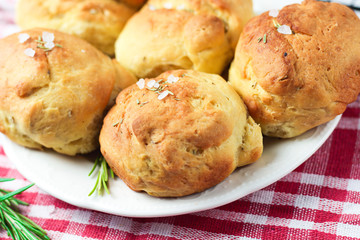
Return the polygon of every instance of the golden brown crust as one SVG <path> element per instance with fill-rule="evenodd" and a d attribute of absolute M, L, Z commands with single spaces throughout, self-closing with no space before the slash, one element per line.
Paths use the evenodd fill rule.
<path fill-rule="evenodd" d="M 89 152 L 95 149 L 98 145 L 97 137 L 102 123 L 103 112 L 109 100 L 116 76 L 115 70 L 111 59 L 86 42 L 73 36 L 52 30 L 40 29 L 34 29 L 14 34 L 0 40 L 0 130 L 15 142 L 33 148 L 51 148 L 61 153 L 72 155 Z M 37 41 L 45 31 L 53 33 L 55 38 L 54 43 L 59 45 L 48 51 L 37 46 L 45 46 Z M 31 37 L 21 44 L 18 38 L 21 33 L 26 33 Z M 31 48 L 36 51 L 33 57 L 24 54 L 26 48 Z"/>
<path fill-rule="evenodd" d="M 114 55 L 114 45 L 115 41 L 128 19 L 134 14 L 135 10 L 120 1 L 110 0 L 34 0 L 30 1 L 24 0 L 19 0 L 17 4 L 16 17 L 17 24 L 23 29 L 30 29 L 36 27 L 51 28 L 80 37 L 89 42 L 107 54 Z"/>
<path fill-rule="evenodd" d="M 359 72 L 360 68 L 360 21 L 352 10 L 340 4 L 319 2 L 310 0 L 302 3 L 284 7 L 276 18 L 269 16 L 269 11 L 252 19 L 245 27 L 236 50 L 235 59 L 231 67 L 229 77 L 231 83 L 242 96 L 252 116 L 261 126 L 264 134 L 279 137 L 293 137 L 332 119 L 345 110 L 347 104 L 355 100 L 359 92 L 360 80 Z M 277 21 L 281 25 L 288 25 L 294 33 L 289 36 L 278 32 L 273 20 Z M 263 38 L 266 33 L 266 44 Z"/>
<path fill-rule="evenodd" d="M 112 107 L 115 103 L 116 98 L 119 93 L 124 89 L 135 83 L 136 83 L 137 79 L 134 74 L 133 74 L 122 66 L 114 59 L 112 59 L 113 64 L 115 69 L 115 82 L 108 105 L 110 107 Z"/>
<path fill-rule="evenodd" d="M 100 144 L 102 153 L 113 170 L 132 189 L 138 191 L 145 191 L 151 195 L 165 197 L 183 196 L 202 191 L 215 185 L 222 181 L 237 167 L 256 161 L 262 153 L 262 137 L 260 129 L 247 114 L 246 108 L 240 98 L 232 88 L 219 76 L 187 70 L 168 71 L 153 79 L 157 81 L 163 80 L 161 86 L 165 87 L 163 91 L 168 90 L 175 95 L 170 94 L 160 101 L 159 96 L 153 88 L 147 89 L 147 85 L 152 79 L 145 79 L 146 85 L 142 90 L 136 85 L 131 86 L 120 93 L 117 98 L 116 104 L 109 112 L 105 118 L 104 123 L 100 136 Z M 164 83 L 170 76 L 179 77 L 177 83 Z"/>
<path fill-rule="evenodd" d="M 147 0 L 115 0 L 118 2 L 123 3 L 133 8 L 138 9 L 144 5 L 146 1 Z"/>
<path fill-rule="evenodd" d="M 166 70 L 179 69 L 192 69 L 205 72 L 214 73 L 221 73 L 231 59 L 239 36 L 245 23 L 252 15 L 252 4 L 251 0 L 243 0 L 239 1 L 227 0 L 197 0 L 173 1 L 151 0 L 136 14 L 130 19 L 115 44 L 116 58 L 122 65 L 130 70 L 138 77 L 154 77 Z"/>

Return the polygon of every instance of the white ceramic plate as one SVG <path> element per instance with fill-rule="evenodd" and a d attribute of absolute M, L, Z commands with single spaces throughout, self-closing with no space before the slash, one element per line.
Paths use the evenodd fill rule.
<path fill-rule="evenodd" d="M 97 179 L 87 176 L 93 164 L 91 160 L 81 157 L 67 157 L 50 151 L 44 152 L 24 148 L 12 142 L 2 134 L 0 139 L 7 155 L 14 163 L 19 171 L 27 178 L 48 193 L 64 201 L 77 206 L 118 215 L 136 217 L 153 217 L 177 215 L 204 210 L 220 206 L 236 200 L 246 195 L 265 187 L 278 180 L 293 170 L 307 159 L 320 147 L 333 131 L 340 119 L 340 115 L 333 120 L 310 131 L 296 138 L 285 140 L 264 138 L 264 151 L 262 157 L 254 164 L 238 169 L 223 182 L 212 188 L 201 193 L 181 198 L 162 199 L 149 196 L 144 193 L 138 193 L 131 190 L 118 178 L 110 181 L 111 195 L 87 197 Z M 254 0 L 254 9 L 257 14 L 270 9 L 279 9 L 284 5 L 300 1 L 276 1 Z"/>
<path fill-rule="evenodd" d="M 68 157 L 50 151 L 44 152 L 28 149 L 14 143 L 1 134 L 1 142 L 7 155 L 14 163 L 17 169 L 28 179 L 34 182 L 42 189 L 55 197 L 74 205 L 81 207 L 118 215 L 136 217 L 155 217 L 176 215 L 205 210 L 226 204 L 267 186 L 278 180 L 293 170 L 307 159 L 320 147 L 333 131 L 340 119 L 340 115 L 333 120 L 314 129 L 296 138 L 284 140 L 269 138 L 264 138 L 264 151 L 262 157 L 255 163 L 238 169 L 223 182 L 212 188 L 201 193 L 179 198 L 164 199 L 152 197 L 144 193 L 138 193 L 131 190 L 118 178 L 110 180 L 110 187 L 111 195 L 87 197 L 97 179 L 87 176 L 93 164 L 91 160 L 81 157 Z"/>

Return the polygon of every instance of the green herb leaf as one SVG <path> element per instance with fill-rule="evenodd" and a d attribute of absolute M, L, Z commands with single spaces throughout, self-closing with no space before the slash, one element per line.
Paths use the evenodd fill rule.
<path fill-rule="evenodd" d="M 141 102 L 140 107 L 141 107 L 150 102 L 148 101 L 146 101 L 142 103 Z"/>
<path fill-rule="evenodd" d="M 109 171 L 110 173 L 111 178 L 114 178 L 114 174 L 112 170 L 108 165 L 104 157 L 100 154 L 96 159 L 92 169 L 91 170 L 89 174 L 90 177 L 93 172 L 94 172 L 96 168 L 99 168 L 97 178 L 94 186 L 88 196 L 91 196 L 96 190 L 98 195 L 102 194 L 104 189 L 109 195 L 111 193 L 110 192 L 108 188 L 109 176 Z"/>
<path fill-rule="evenodd" d="M 26 190 L 36 184 L 34 183 L 33 183 L 29 185 L 24 187 L 12 192 L 10 192 L 5 195 L 0 197 L 0 202 L 1 202 L 14 196 L 15 195 L 16 195 Z"/>
<path fill-rule="evenodd" d="M 279 28 L 281 25 L 274 19 L 272 19 L 273 23 L 276 28 Z"/>
<path fill-rule="evenodd" d="M 43 229 L 30 219 L 19 213 L 16 207 L 19 204 L 24 205 L 28 205 L 27 203 L 17 199 L 13 197 L 13 196 L 22 192 L 33 186 L 34 184 L 29 185 L 12 192 L 0 189 L 0 226 L 7 231 L 8 235 L 13 239 L 20 240 L 26 240 L 30 239 L 37 240 L 47 240 L 51 239 L 46 235 L 48 234 Z M 15 179 L 11 179 L 1 178 L 0 182 L 10 181 Z"/>
<path fill-rule="evenodd" d="M 0 182 L 4 182 L 16 180 L 13 178 L 0 178 Z M 0 190 L 1 192 L 1 188 Z"/>

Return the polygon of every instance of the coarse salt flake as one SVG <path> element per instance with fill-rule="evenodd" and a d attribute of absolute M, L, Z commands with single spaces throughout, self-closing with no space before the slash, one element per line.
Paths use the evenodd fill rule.
<path fill-rule="evenodd" d="M 148 5 L 149 10 L 153 11 L 156 10 L 155 6 L 151 4 Z"/>
<path fill-rule="evenodd" d="M 175 76 L 171 74 L 171 75 L 168 76 L 167 81 L 169 83 L 176 83 L 179 79 L 179 77 L 175 77 Z"/>
<path fill-rule="evenodd" d="M 282 34 L 286 34 L 291 35 L 292 33 L 292 31 L 290 27 L 286 25 L 282 25 L 278 27 L 277 30 L 278 32 Z"/>
<path fill-rule="evenodd" d="M 47 32 L 45 30 L 42 34 L 42 41 L 47 42 L 45 43 L 49 42 L 53 42 L 55 38 L 53 33 Z"/>
<path fill-rule="evenodd" d="M 24 54 L 30 57 L 34 57 L 35 53 L 35 49 L 34 51 L 32 48 L 28 48 L 24 50 Z"/>
<path fill-rule="evenodd" d="M 139 89 L 143 89 L 145 86 L 145 80 L 142 78 L 138 80 L 137 83 L 136 83 L 139 88 Z"/>
<path fill-rule="evenodd" d="M 54 48 L 55 46 L 56 45 L 52 42 L 45 42 L 44 47 L 50 50 Z"/>
<path fill-rule="evenodd" d="M 171 5 L 173 4 L 168 2 L 164 4 L 164 8 L 167 9 L 172 9 L 173 6 Z"/>
<path fill-rule="evenodd" d="M 154 86 L 156 82 L 155 80 L 152 80 L 148 82 L 147 85 L 149 88 L 155 87 Z"/>
<path fill-rule="evenodd" d="M 154 85 L 155 88 L 159 88 L 160 86 L 160 85 L 157 81 Z"/>
<path fill-rule="evenodd" d="M 277 17 L 279 13 L 280 12 L 276 9 L 273 9 L 269 11 L 269 16 L 273 17 Z"/>
<path fill-rule="evenodd" d="M 161 92 L 158 97 L 159 100 L 161 100 L 165 98 L 169 93 L 169 92 L 170 91 L 166 90 L 162 92 Z"/>
<path fill-rule="evenodd" d="M 183 4 L 180 5 L 175 8 L 178 10 L 184 10 L 185 9 L 185 5 Z"/>
<path fill-rule="evenodd" d="M 19 43 L 23 43 L 29 39 L 30 38 L 29 34 L 25 33 L 20 34 L 18 35 Z"/>
<path fill-rule="evenodd" d="M 81 52 L 83 53 L 87 52 L 83 49 L 81 49 Z"/>

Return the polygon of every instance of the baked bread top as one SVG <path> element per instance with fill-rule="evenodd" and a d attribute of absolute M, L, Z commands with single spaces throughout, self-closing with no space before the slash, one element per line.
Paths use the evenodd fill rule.
<path fill-rule="evenodd" d="M 22 145 L 33 148 L 51 148 L 58 152 L 70 155 L 90 152 L 98 146 L 98 135 L 101 127 L 104 110 L 110 100 L 110 95 L 113 90 L 118 71 L 110 58 L 85 41 L 73 36 L 52 30 L 42 29 L 33 29 L 11 35 L 0 40 L 0 131 L 7 135 L 10 139 Z"/>
<path fill-rule="evenodd" d="M 192 69 L 205 72 L 220 74 L 229 63 L 233 56 L 233 53 L 241 31 L 245 23 L 252 15 L 252 0 L 246 0 L 237 1 L 233 0 L 201 0 L 169 1 L 151 0 L 142 9 L 129 20 L 116 42 L 115 46 L 116 58 L 122 65 L 130 70 L 138 77 L 155 77 L 166 70 L 177 69 Z"/>
<path fill-rule="evenodd" d="M 198 15 L 211 15 L 215 16 L 223 21 L 224 26 L 227 37 L 232 48 L 235 49 L 241 32 L 243 28 L 246 23 L 253 15 L 252 4 L 252 0 L 185 0 L 181 1 L 175 0 L 150 0 L 144 8 L 143 10 L 148 9 L 152 11 L 163 9 L 171 9 L 181 11 L 186 11 Z"/>
<path fill-rule="evenodd" d="M 23 29 L 30 29 L 36 27 L 40 27 L 54 29 L 80 37 L 89 42 L 102 51 L 110 55 L 114 55 L 114 43 L 126 22 L 135 12 L 136 10 L 144 1 L 140 0 L 133 1 L 129 0 L 125 1 L 107 0 L 30 0 L 19 0 L 17 4 L 16 13 L 16 23 Z"/>
<path fill-rule="evenodd" d="M 330 120 L 345 110 L 347 104 L 353 102 L 359 93 L 360 85 L 360 20 L 352 10 L 345 6 L 335 3 L 328 3 L 311 0 L 306 0 L 301 4 L 289 5 L 280 10 L 275 17 L 266 12 L 252 19 L 245 27 L 238 44 L 235 55 L 235 59 L 231 66 L 229 77 L 230 82 L 240 94 L 245 102 L 252 117 L 260 124 L 265 135 L 280 137 L 291 137 L 296 136 L 314 127 Z"/>
<path fill-rule="evenodd" d="M 236 167 L 248 164 L 257 160 L 262 152 L 262 137 L 260 128 L 247 113 L 246 108 L 238 94 L 220 76 L 187 70 L 167 71 L 154 79 L 142 79 L 136 84 L 122 91 L 117 97 L 116 104 L 109 112 L 105 118 L 100 137 L 101 152 L 115 173 L 132 189 L 138 191 L 145 191 L 151 195 L 163 197 L 183 196 L 202 191 L 223 181 Z"/>

